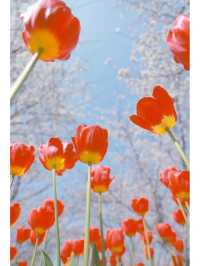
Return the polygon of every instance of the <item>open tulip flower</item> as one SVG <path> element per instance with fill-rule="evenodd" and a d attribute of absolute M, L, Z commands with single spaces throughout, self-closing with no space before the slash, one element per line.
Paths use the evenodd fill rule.
<path fill-rule="evenodd" d="M 54 214 L 52 210 L 46 207 L 42 206 L 36 209 L 33 209 L 30 213 L 28 217 L 28 223 L 33 230 L 34 230 L 37 235 L 44 234 L 44 232 L 52 227 L 54 223 Z"/>
<path fill-rule="evenodd" d="M 179 63 L 183 65 L 185 70 L 189 70 L 190 68 L 190 18 L 187 16 L 183 15 L 179 15 L 176 19 L 172 28 L 168 33 L 167 38 L 167 43 L 172 53 L 173 53 L 174 59 L 177 63 Z"/>
<path fill-rule="evenodd" d="M 46 61 L 53 61 L 57 59 L 65 60 L 69 58 L 72 51 L 76 46 L 78 42 L 79 38 L 80 30 L 80 24 L 78 19 L 73 15 L 71 11 L 66 5 L 64 1 L 58 0 L 41 0 L 27 10 L 27 12 L 20 16 L 22 17 L 24 26 L 23 37 L 25 44 L 31 53 L 35 53 L 40 52 L 39 59 Z"/>
<path fill-rule="evenodd" d="M 85 125 L 81 125 L 77 128 L 76 133 L 76 135 L 72 138 L 79 160 L 84 163 L 89 165 L 96 164 L 100 163 L 103 159 L 106 153 L 108 145 L 108 133 L 107 129 L 101 128 L 100 126 L 96 125 L 91 125 L 89 126 Z"/>
<path fill-rule="evenodd" d="M 73 144 L 71 143 L 67 143 L 63 142 L 57 137 L 53 137 L 51 138 L 50 138 L 47 144 L 44 144 L 40 145 L 39 150 L 39 158 L 41 162 L 46 169 L 50 171 L 54 170 L 59 174 L 63 172 L 67 169 L 71 169 L 74 165 L 76 163 L 77 159 L 75 152 L 73 148 Z"/>
<path fill-rule="evenodd" d="M 137 198 L 132 200 L 131 205 L 132 208 L 134 212 L 136 212 L 138 215 L 143 216 L 148 212 L 149 208 L 149 202 L 147 198 L 141 197 L 143 198 Z"/>
<path fill-rule="evenodd" d="M 54 200 L 52 199 L 48 199 L 43 202 L 43 206 L 46 208 L 49 208 L 54 214 Z M 63 214 L 64 210 L 64 205 L 62 201 L 61 200 L 57 200 L 58 216 L 61 216 Z"/>
<path fill-rule="evenodd" d="M 30 145 L 31 146 L 24 144 L 18 143 L 14 143 L 10 145 L 10 166 L 11 176 L 23 176 L 29 169 L 34 161 L 35 158 L 34 153 L 35 151 L 34 146 Z"/>
<path fill-rule="evenodd" d="M 19 203 L 15 202 L 11 204 L 10 209 L 10 224 L 11 226 L 15 224 L 19 217 L 21 212 L 21 207 Z"/>
<path fill-rule="evenodd" d="M 16 235 L 16 239 L 17 243 L 21 244 L 28 240 L 29 239 L 31 230 L 29 228 L 25 227 L 19 227 L 17 230 Z"/>
<path fill-rule="evenodd" d="M 106 166 L 99 165 L 97 166 L 92 168 L 91 175 L 91 188 L 93 192 L 98 193 L 103 193 L 107 191 L 108 191 L 110 185 L 113 179 L 114 178 L 110 176 L 110 168 Z"/>
<path fill-rule="evenodd" d="M 129 117 L 132 122 L 137 125 L 158 135 L 162 135 L 168 132 L 169 129 L 173 128 L 176 123 L 176 112 L 174 106 L 174 102 L 172 98 L 164 88 L 158 85 L 154 87 L 152 97 L 144 97 L 139 100 L 137 104 L 137 114 L 132 115 Z"/>

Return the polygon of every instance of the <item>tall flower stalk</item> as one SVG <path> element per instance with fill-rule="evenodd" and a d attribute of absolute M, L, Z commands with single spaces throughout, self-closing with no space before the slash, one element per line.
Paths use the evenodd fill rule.
<path fill-rule="evenodd" d="M 146 246 L 147 254 L 147 259 L 149 263 L 149 266 L 154 266 L 153 257 L 152 259 L 151 253 L 149 240 L 147 232 L 147 228 L 145 220 L 145 216 L 143 219 L 144 233 L 144 240 L 145 238 L 144 242 Z"/>
<path fill-rule="evenodd" d="M 102 193 L 99 193 L 99 216 L 100 228 L 101 238 L 101 242 L 102 256 L 103 266 L 106 266 L 106 262 L 105 247 L 104 235 L 103 224 L 103 209 L 102 211 L 103 200 Z"/>
<path fill-rule="evenodd" d="M 184 151 L 176 137 L 172 130 L 168 129 L 168 133 L 174 144 L 178 152 L 180 157 L 184 164 L 187 169 L 189 169 L 189 160 L 187 158 L 187 156 L 186 156 Z"/>
<path fill-rule="evenodd" d="M 26 66 L 23 71 L 14 83 L 12 87 L 11 88 L 11 93 L 10 100 L 13 101 L 18 92 L 25 81 L 26 80 L 33 69 L 38 60 L 41 55 L 42 51 L 42 49 L 39 49 L 32 57 L 32 58 Z"/>
<path fill-rule="evenodd" d="M 36 236 L 36 241 L 33 249 L 33 253 L 31 262 L 30 266 L 34 266 L 35 264 L 36 255 L 37 251 L 38 242 L 38 238 Z"/>
<path fill-rule="evenodd" d="M 90 219 L 90 208 L 91 188 L 90 182 L 91 172 L 92 165 L 90 164 L 88 164 L 88 173 L 86 189 L 86 210 L 85 227 L 85 232 L 84 249 L 84 266 L 88 266 L 89 260 L 89 237 Z"/>
<path fill-rule="evenodd" d="M 53 185 L 54 201 L 54 212 L 55 220 L 56 236 L 56 264 L 57 266 L 61 266 L 60 257 L 60 234 L 59 229 L 58 212 L 57 197 L 56 180 L 56 174 L 55 170 L 52 170 L 52 181 Z"/>

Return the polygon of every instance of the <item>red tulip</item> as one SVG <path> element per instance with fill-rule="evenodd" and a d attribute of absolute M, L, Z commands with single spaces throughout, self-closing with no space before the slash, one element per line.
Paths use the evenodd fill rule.
<path fill-rule="evenodd" d="M 100 240 L 101 236 L 100 237 L 100 232 L 99 228 L 94 227 L 90 227 L 90 235 L 89 233 L 90 237 L 90 243 L 93 244 L 91 243 L 96 243 Z"/>
<path fill-rule="evenodd" d="M 21 209 L 20 204 L 15 202 L 16 203 L 12 203 L 12 205 L 10 207 L 10 225 L 14 225 L 19 217 L 21 212 Z"/>
<path fill-rule="evenodd" d="M 16 257 L 18 252 L 17 253 L 17 248 L 15 246 L 11 246 L 10 249 L 10 259 L 11 261 Z"/>
<path fill-rule="evenodd" d="M 30 231 L 32 231 L 28 228 L 24 227 L 21 227 L 17 229 L 16 236 L 16 241 L 20 244 L 21 244 L 28 240 L 30 236 Z"/>
<path fill-rule="evenodd" d="M 18 266 L 28 266 L 28 265 L 27 261 L 23 260 L 19 261 L 18 262 Z"/>
<path fill-rule="evenodd" d="M 186 222 L 182 212 L 180 209 L 175 210 L 172 214 L 172 216 L 177 223 L 181 225 L 185 225 Z"/>
<path fill-rule="evenodd" d="M 129 117 L 132 122 L 139 126 L 156 134 L 161 135 L 166 134 L 169 129 L 173 128 L 176 122 L 176 112 L 174 106 L 174 102 L 172 98 L 164 88 L 158 85 L 154 87 L 152 97 L 144 97 L 139 100 L 137 104 L 137 114 L 132 115 Z"/>
<path fill-rule="evenodd" d="M 132 237 L 136 234 L 138 226 L 138 222 L 135 220 L 131 218 L 127 218 L 128 219 L 124 219 L 122 222 L 122 229 L 125 235 L 126 234 L 128 237 Z"/>
<path fill-rule="evenodd" d="M 109 262 L 110 262 L 110 266 L 117 266 L 117 258 L 118 260 L 117 255 L 113 254 L 111 254 Z"/>
<path fill-rule="evenodd" d="M 66 263 L 71 256 L 73 252 L 73 248 L 74 242 L 73 240 L 68 240 L 67 242 L 66 240 L 61 249 L 61 253 L 60 256 L 63 263 L 64 264 Z"/>
<path fill-rule="evenodd" d="M 158 223 L 156 227 L 159 234 L 162 239 L 170 243 L 171 244 L 173 244 L 176 239 L 176 234 L 174 230 L 172 229 L 171 225 L 170 225 L 166 223 L 160 223 L 159 225 Z"/>
<path fill-rule="evenodd" d="M 87 125 L 80 125 L 77 129 L 76 134 L 77 135 L 72 138 L 72 140 L 75 146 L 76 151 L 80 161 L 87 164 L 96 164 L 100 163 L 103 159 L 106 153 L 108 145 L 108 131 L 105 129 L 97 125 L 85 126 Z"/>
<path fill-rule="evenodd" d="M 40 0 L 40 1 L 27 10 L 27 12 L 21 16 L 23 20 L 24 25 L 23 38 L 26 46 L 31 53 L 36 53 L 41 49 L 42 52 L 39 59 L 46 61 L 53 61 L 57 59 L 66 60 L 69 58 L 72 51 L 76 46 L 78 42 L 80 31 L 80 24 L 78 19 L 74 17 L 70 10 L 63 1 L 59 0 Z"/>
<path fill-rule="evenodd" d="M 167 43 L 173 55 L 175 62 L 183 65 L 185 70 L 189 70 L 190 68 L 190 18 L 187 16 L 183 15 L 179 15 L 176 19 L 174 24 L 172 28 L 168 33 L 167 38 Z"/>
<path fill-rule="evenodd" d="M 30 235 L 30 241 L 33 246 L 35 246 L 36 242 L 37 239 L 37 243 L 38 247 L 41 243 L 43 243 L 44 240 L 46 235 L 46 232 L 45 232 L 38 234 L 33 230 L 31 230 Z"/>
<path fill-rule="evenodd" d="M 49 208 L 54 214 L 54 200 L 52 199 L 48 199 L 44 201 L 43 205 L 45 208 Z M 58 216 L 61 216 L 64 210 L 64 205 L 62 201 L 61 200 L 57 200 Z"/>
<path fill-rule="evenodd" d="M 84 239 L 79 239 L 81 240 L 74 240 L 73 247 L 73 252 L 75 256 L 79 256 L 83 255 L 84 251 Z"/>
<path fill-rule="evenodd" d="M 74 165 L 77 160 L 77 158 L 72 144 L 71 143 L 61 142 L 60 138 L 54 137 L 50 138 L 47 144 L 44 144 L 40 145 L 39 150 L 39 158 L 41 162 L 46 169 L 50 171 L 54 169 L 58 174 L 62 174 L 66 169 L 71 169 Z"/>
<path fill-rule="evenodd" d="M 173 167 L 169 167 L 165 169 L 163 169 L 160 173 L 160 179 L 161 183 L 162 183 L 168 188 L 169 188 L 169 184 L 171 177 L 175 174 L 179 173 L 179 171 L 175 168 L 177 167 L 171 166 Z"/>
<path fill-rule="evenodd" d="M 143 216 L 148 212 L 149 208 L 149 202 L 147 198 L 136 198 L 138 199 L 133 199 L 131 203 L 131 206 L 133 210 L 134 211 L 139 215 Z"/>
<path fill-rule="evenodd" d="M 179 239 L 176 239 L 173 244 L 173 245 L 178 252 L 183 252 L 184 248 L 184 244 L 183 240 Z"/>
<path fill-rule="evenodd" d="M 93 192 L 98 193 L 103 193 L 107 191 L 108 191 L 110 185 L 113 179 L 114 178 L 110 176 L 110 168 L 106 166 L 103 166 L 99 165 L 95 167 L 94 167 L 91 172 L 91 188 Z"/>
<path fill-rule="evenodd" d="M 169 187 L 175 199 L 179 199 L 183 205 L 185 202 L 189 202 L 190 194 L 190 180 L 189 171 L 184 170 L 177 173 L 172 176 L 171 177 L 169 183 Z"/>
<path fill-rule="evenodd" d="M 23 176 L 29 169 L 34 161 L 35 156 L 34 155 L 34 150 L 35 152 L 34 146 L 31 145 L 31 146 L 24 144 L 19 143 L 15 143 L 10 145 L 10 168 L 11 176 Z"/>
<path fill-rule="evenodd" d="M 107 231 L 106 237 L 106 241 L 107 245 L 111 252 L 117 255 L 122 254 L 120 253 L 124 252 L 124 235 L 122 229 L 111 229 Z"/>
<path fill-rule="evenodd" d="M 51 227 L 53 226 L 54 222 L 54 214 L 52 210 L 43 206 L 32 210 L 28 217 L 28 222 L 30 226 L 35 232 L 37 235 L 42 234 Z"/>
<path fill-rule="evenodd" d="M 136 266 L 146 266 L 142 263 L 140 262 L 136 264 L 134 265 Z"/>

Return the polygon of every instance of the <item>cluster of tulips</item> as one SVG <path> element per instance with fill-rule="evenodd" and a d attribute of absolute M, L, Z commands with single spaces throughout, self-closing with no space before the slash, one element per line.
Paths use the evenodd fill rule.
<path fill-rule="evenodd" d="M 126 218 L 121 222 L 121 228 L 110 228 L 104 234 L 103 200 L 103 194 L 109 191 L 113 178 L 110 168 L 101 164 L 107 152 L 109 140 L 108 130 L 98 125 L 80 125 L 69 142 L 63 141 L 57 137 L 50 138 L 46 144 L 40 145 L 38 149 L 39 159 L 43 167 L 51 173 L 52 181 L 53 199 L 47 199 L 37 208 L 31 210 L 27 218 L 27 224 L 16 228 L 16 240 L 17 246 L 13 243 L 10 249 L 10 256 L 11 262 L 19 266 L 24 266 L 28 265 L 26 258 L 21 258 L 18 246 L 28 241 L 33 245 L 33 253 L 30 266 L 35 266 L 36 257 L 40 254 L 42 265 L 53 265 L 51 256 L 56 255 L 55 266 L 66 265 L 102 266 L 126 266 L 123 261 L 123 257 L 129 249 L 130 266 L 155 265 L 154 241 L 156 239 L 165 243 L 170 255 L 173 266 L 183 266 L 187 264 L 184 256 L 185 244 L 170 224 L 165 222 L 156 224 L 155 231 L 151 229 L 147 221 L 150 203 L 147 197 L 133 198 L 130 204 L 135 216 Z M 16 95 L 38 60 L 49 61 L 60 60 L 67 60 L 78 42 L 80 31 L 80 22 L 62 0 L 40 0 L 22 16 L 24 27 L 23 36 L 24 42 L 29 51 L 33 54 L 33 58 L 13 85 L 11 95 L 11 101 L 16 100 Z M 177 208 L 172 214 L 174 221 L 181 226 L 188 227 L 188 220 L 190 196 L 189 187 L 189 162 L 183 150 L 172 129 L 176 125 L 177 117 L 174 101 L 165 88 L 157 84 L 153 89 L 152 96 L 145 96 L 138 101 L 135 114 L 129 116 L 130 121 L 140 127 L 160 136 L 168 134 L 173 141 L 184 166 L 183 171 L 171 166 L 161 171 L 160 176 L 161 183 L 169 190 Z M 62 175 L 75 167 L 77 161 L 84 163 L 88 169 L 88 177 L 86 187 L 86 206 L 84 238 L 66 240 L 61 247 L 59 221 L 64 211 L 64 203 L 58 199 L 56 179 L 58 175 Z M 167 42 L 176 62 L 183 65 L 185 70 L 189 70 L 189 16 L 179 15 L 167 36 Z M 12 143 L 10 149 L 11 191 L 16 178 L 20 178 L 26 174 L 36 159 L 34 146 L 20 143 Z M 99 227 L 90 226 L 91 191 L 99 196 Z M 48 231 L 55 226 L 56 253 L 48 255 L 42 247 L 39 252 L 39 246 L 45 247 L 45 242 L 48 237 Z M 13 229 L 21 213 L 21 205 L 17 202 L 11 202 L 10 213 L 10 224 Z M 135 243 L 134 237 L 139 234 L 144 250 L 144 262 L 136 262 Z M 127 248 L 127 242 L 131 245 Z M 130 241 L 125 241 L 126 237 Z"/>

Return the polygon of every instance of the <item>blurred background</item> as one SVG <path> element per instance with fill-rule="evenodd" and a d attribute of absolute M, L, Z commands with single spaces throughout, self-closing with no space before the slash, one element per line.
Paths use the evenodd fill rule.
<path fill-rule="evenodd" d="M 178 116 L 178 121 L 174 130 L 187 154 L 189 153 L 189 74 L 179 65 L 175 64 L 165 41 L 167 32 L 178 14 L 188 14 L 189 8 L 187 0 L 104 0 L 98 1 L 78 0 L 66 2 L 80 21 L 82 26 L 79 44 L 68 61 L 60 61 L 52 63 L 38 62 L 33 72 L 28 79 L 11 107 L 11 142 L 23 142 L 29 144 L 33 144 L 37 147 L 42 143 L 46 143 L 50 136 L 59 136 L 62 140 L 69 141 L 73 135 L 77 126 L 82 123 L 89 124 L 94 123 L 108 128 L 110 135 L 108 152 L 102 164 L 112 167 L 111 174 L 115 177 L 110 190 L 104 197 L 104 220 L 106 229 L 120 226 L 122 219 L 129 217 L 136 217 L 131 210 L 130 205 L 132 197 L 147 196 L 150 200 L 150 211 L 148 215 L 148 223 L 151 230 L 155 232 L 155 223 L 166 221 L 172 224 L 180 236 L 187 239 L 184 230 L 176 225 L 171 217 L 171 213 L 176 207 L 168 191 L 160 184 L 159 177 L 160 170 L 174 164 L 178 168 L 183 168 L 176 151 L 168 136 L 160 137 L 152 135 L 130 123 L 128 116 L 135 112 L 136 103 L 139 98 L 145 95 L 151 95 L 153 85 L 162 84 L 175 99 Z M 59 197 L 65 204 L 65 212 L 60 220 L 62 244 L 66 239 L 83 237 L 85 206 L 85 188 L 87 169 L 82 163 L 77 163 L 76 167 L 57 178 L 58 193 Z M 20 202 L 22 206 L 22 216 L 16 225 L 25 225 L 29 211 L 34 207 L 38 207 L 44 199 L 53 197 L 50 173 L 43 168 L 37 159 L 30 171 L 21 179 L 16 180 L 10 200 Z M 15 80 L 31 57 L 30 53 L 26 50 L 21 36 L 22 26 L 20 14 L 36 1 L 28 0 L 11 0 L 11 81 Z M 170 257 L 164 243 L 154 238 L 156 266 L 170 266 Z M 98 226 L 97 196 L 93 194 L 91 220 L 92 226 Z M 55 233 L 53 229 L 49 232 L 46 248 L 52 258 L 54 257 Z M 25 244 L 20 250 L 19 258 L 30 259 L 32 252 L 31 245 Z M 135 240 L 137 260 L 143 260 L 143 250 L 138 236 Z M 129 265 L 128 256 L 124 256 L 123 260 L 124 266 Z M 11 230 L 11 241 L 14 242 L 15 230 Z M 37 265 L 41 265 L 38 259 Z"/>

